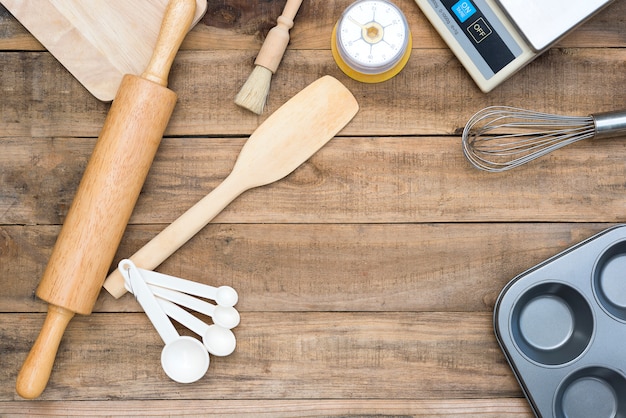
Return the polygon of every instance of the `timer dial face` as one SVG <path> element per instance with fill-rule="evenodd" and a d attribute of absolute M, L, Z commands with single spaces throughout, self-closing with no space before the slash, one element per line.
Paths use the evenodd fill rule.
<path fill-rule="evenodd" d="M 345 10 L 337 26 L 337 48 L 343 60 L 352 68 L 366 74 L 374 74 L 386 71 L 393 67 L 403 56 L 408 44 L 408 25 L 402 12 L 392 3 L 381 0 L 366 0 L 355 2 Z"/>

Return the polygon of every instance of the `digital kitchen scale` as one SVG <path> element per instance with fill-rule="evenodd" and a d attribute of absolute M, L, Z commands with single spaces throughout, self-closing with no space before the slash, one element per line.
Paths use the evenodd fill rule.
<path fill-rule="evenodd" d="M 483 92 L 488 92 L 508 78 L 554 44 L 571 31 L 614 0 L 421 0 L 415 0 L 418 5 L 460 61 Z"/>

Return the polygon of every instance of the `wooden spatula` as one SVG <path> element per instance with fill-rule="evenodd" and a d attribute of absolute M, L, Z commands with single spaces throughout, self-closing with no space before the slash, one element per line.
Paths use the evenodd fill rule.
<path fill-rule="evenodd" d="M 338 133 L 358 112 L 358 103 L 348 89 L 332 76 L 324 76 L 306 87 L 277 110 L 255 130 L 243 147 L 232 171 L 224 181 L 138 251 L 130 259 L 139 267 L 145 269 L 153 269 L 161 263 L 196 234 L 240 194 L 249 189 L 274 182 L 286 176 L 298 167 Z M 122 275 L 116 270 L 106 280 L 103 287 L 117 299 L 126 292 Z"/>

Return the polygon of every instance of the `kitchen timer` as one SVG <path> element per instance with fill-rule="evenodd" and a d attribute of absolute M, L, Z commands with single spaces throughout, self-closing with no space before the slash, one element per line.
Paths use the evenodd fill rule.
<path fill-rule="evenodd" d="M 334 59 L 341 70 L 353 79 L 367 83 L 375 83 L 385 81 L 391 78 L 401 71 L 408 61 L 411 51 L 412 41 L 406 18 L 400 9 L 394 4 L 386 0 L 360 0 L 353 3 L 346 9 L 333 29 L 331 47 Z"/>

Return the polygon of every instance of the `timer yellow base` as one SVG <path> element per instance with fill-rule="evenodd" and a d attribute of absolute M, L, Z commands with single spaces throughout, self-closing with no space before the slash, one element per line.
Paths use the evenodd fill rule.
<path fill-rule="evenodd" d="M 400 72 L 405 66 L 409 59 L 412 48 L 412 39 L 410 31 L 408 34 L 408 40 L 406 50 L 398 63 L 390 69 L 381 73 L 375 74 L 367 74 L 356 71 L 345 62 L 340 55 L 337 48 L 337 23 L 333 29 L 331 40 L 331 49 L 334 60 L 340 69 L 351 78 L 358 81 L 366 83 L 377 83 L 389 80 Z"/>

